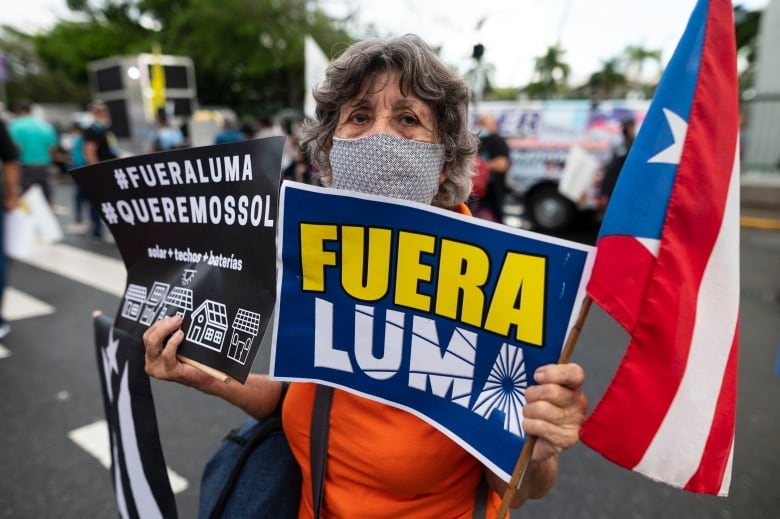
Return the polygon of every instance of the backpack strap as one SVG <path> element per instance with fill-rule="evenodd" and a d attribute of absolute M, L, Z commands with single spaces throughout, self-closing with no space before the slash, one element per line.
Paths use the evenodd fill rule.
<path fill-rule="evenodd" d="M 329 419 L 333 396 L 333 387 L 317 384 L 312 414 L 310 437 L 310 454 L 314 518 L 319 519 L 323 503 L 329 428 Z"/>
<path fill-rule="evenodd" d="M 310 455 L 314 519 L 320 519 L 324 494 L 324 487 L 326 468 L 329 427 L 329 420 L 334 391 L 332 387 L 317 384 L 312 413 L 310 436 Z M 473 519 L 484 519 L 487 512 L 487 504 L 488 488 L 486 480 L 483 476 L 477 488 L 473 513 Z"/>
<path fill-rule="evenodd" d="M 476 491 L 475 503 L 472 518 L 475 519 L 485 519 L 487 512 L 488 488 L 486 479 L 483 475 L 481 479 Z"/>

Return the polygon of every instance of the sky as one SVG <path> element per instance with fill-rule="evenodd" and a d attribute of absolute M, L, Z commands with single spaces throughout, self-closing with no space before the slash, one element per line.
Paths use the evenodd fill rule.
<path fill-rule="evenodd" d="M 493 66 L 493 84 L 498 87 L 522 86 L 532 80 L 534 59 L 543 55 L 548 46 L 559 43 L 566 52 L 562 58 L 571 66 L 570 84 L 585 82 L 589 75 L 601 69 L 603 62 L 619 55 L 629 45 L 640 45 L 650 50 L 661 50 L 662 65 L 668 62 L 694 8 L 695 0 L 386 0 L 320 0 L 320 5 L 334 17 L 357 10 L 357 21 L 351 32 L 357 36 L 362 36 L 358 28 L 373 24 L 376 35 L 387 36 L 416 33 L 434 47 L 440 47 L 442 59 L 462 73 L 473 67 L 472 52 L 475 44 L 480 43 L 485 47 L 484 62 Z M 0 23 L 31 31 L 51 26 L 59 18 L 69 16 L 65 0 L 23 0 L 0 12 Z M 736 0 L 734 4 L 740 4 L 751 10 L 763 8 L 771 0 Z M 659 71 L 648 64 L 645 68 L 645 79 L 649 79 Z M 329 56 L 329 49 L 322 49 Z"/>

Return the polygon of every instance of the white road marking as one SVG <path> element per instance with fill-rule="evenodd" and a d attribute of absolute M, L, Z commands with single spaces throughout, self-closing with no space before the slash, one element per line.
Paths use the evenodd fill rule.
<path fill-rule="evenodd" d="M 71 440 L 98 460 L 106 469 L 110 469 L 111 465 L 111 460 L 109 436 L 107 422 L 104 420 L 99 420 L 95 422 L 70 431 L 67 435 Z M 167 471 L 172 490 L 176 494 L 181 492 L 187 489 L 189 485 L 186 479 L 168 467 Z"/>
<path fill-rule="evenodd" d="M 33 255 L 20 261 L 116 296 L 122 297 L 124 293 L 126 280 L 126 270 L 123 262 L 119 260 L 61 243 L 55 243 L 41 248 Z"/>
<path fill-rule="evenodd" d="M 48 315 L 55 312 L 55 308 L 36 298 L 12 287 L 6 287 L 3 297 L 3 305 L 1 313 L 7 321 L 11 321 L 33 317 Z"/>
<path fill-rule="evenodd" d="M 0 359 L 5 358 L 11 356 L 11 352 L 1 344 L 0 345 Z"/>

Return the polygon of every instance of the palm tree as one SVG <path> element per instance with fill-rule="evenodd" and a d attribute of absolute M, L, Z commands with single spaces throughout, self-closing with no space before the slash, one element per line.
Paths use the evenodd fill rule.
<path fill-rule="evenodd" d="M 549 97 L 553 94 L 565 88 L 570 71 L 570 66 L 562 60 L 565 52 L 558 43 L 548 47 L 546 52 L 543 56 L 536 58 L 534 70 L 536 76 L 535 83 L 540 83 L 544 87 L 545 97 Z"/>
<path fill-rule="evenodd" d="M 640 45 L 630 45 L 625 48 L 624 53 L 626 64 L 626 74 L 633 84 L 638 86 L 642 84 L 644 65 L 648 59 L 657 63 L 659 68 L 659 75 L 660 77 L 661 59 L 661 50 L 649 50 Z"/>
<path fill-rule="evenodd" d="M 734 6 L 734 15 L 737 47 L 738 55 L 744 57 L 747 63 L 747 68 L 742 71 L 739 78 L 740 86 L 740 90 L 743 91 L 747 88 L 752 85 L 758 39 L 758 35 L 762 11 L 758 10 L 754 11 L 749 11 L 741 5 Z"/>
<path fill-rule="evenodd" d="M 625 94 L 624 90 L 628 83 L 628 79 L 620 70 L 620 57 L 616 57 L 602 62 L 602 69 L 592 74 L 588 80 L 588 84 L 591 90 L 591 96 L 596 99 L 603 99 L 613 97 L 621 97 Z"/>

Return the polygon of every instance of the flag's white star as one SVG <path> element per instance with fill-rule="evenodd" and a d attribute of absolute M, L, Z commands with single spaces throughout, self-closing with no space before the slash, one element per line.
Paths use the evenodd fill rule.
<path fill-rule="evenodd" d="M 648 160 L 649 163 L 656 163 L 679 164 L 688 127 L 688 123 L 678 115 L 668 109 L 664 108 L 663 110 L 672 133 L 674 142 L 668 147 Z"/>
<path fill-rule="evenodd" d="M 105 348 L 105 354 L 111 368 L 114 372 L 118 373 L 118 368 L 116 356 L 118 351 L 119 341 L 114 338 L 113 331 L 113 327 L 111 327 L 109 335 L 109 340 L 107 345 Z"/>

